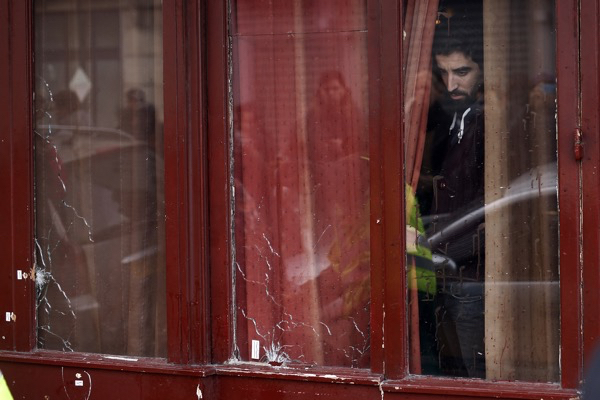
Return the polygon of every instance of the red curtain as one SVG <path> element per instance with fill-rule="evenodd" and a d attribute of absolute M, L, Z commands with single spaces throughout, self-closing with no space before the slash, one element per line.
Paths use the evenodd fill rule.
<path fill-rule="evenodd" d="M 404 36 L 403 61 L 404 73 L 403 77 L 404 93 L 404 119 L 405 153 L 405 166 L 407 183 L 414 189 L 418 182 L 426 134 L 427 115 L 430 103 L 431 79 L 431 50 L 439 0 L 407 0 L 406 9 L 404 20 Z"/>
<path fill-rule="evenodd" d="M 418 184 L 426 135 L 427 123 L 427 115 L 429 110 L 431 85 L 431 51 L 439 0 L 408 0 L 405 5 L 404 23 L 403 70 L 405 164 L 406 182 L 414 192 Z M 410 328 L 410 369 L 412 373 L 421 374 L 421 365 L 419 331 L 419 312 L 416 269 L 413 264 L 408 275 L 410 286 L 409 294 Z"/>

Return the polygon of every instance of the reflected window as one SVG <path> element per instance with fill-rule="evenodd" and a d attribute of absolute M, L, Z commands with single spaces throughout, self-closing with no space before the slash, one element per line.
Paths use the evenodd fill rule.
<path fill-rule="evenodd" d="M 412 373 L 489 379 L 557 382 L 559 378 L 558 243 L 554 2 L 547 0 L 529 0 L 518 4 L 502 0 L 467 1 L 461 0 L 409 1 L 404 18 L 408 28 L 405 52 L 405 107 L 407 247 L 410 319 L 410 365 Z"/>
<path fill-rule="evenodd" d="M 238 0 L 233 2 L 234 116 L 235 247 L 236 311 L 236 342 L 239 359 L 276 364 L 295 363 L 365 368 L 370 364 L 369 302 L 370 294 L 369 263 L 369 181 L 366 2 L 362 0 L 272 2 Z"/>
<path fill-rule="evenodd" d="M 157 357 L 166 356 L 166 305 L 164 245 L 162 54 L 162 10 L 160 0 L 143 0 L 125 4 L 119 1 L 87 2 L 72 0 L 35 0 L 35 32 L 35 270 L 31 272 L 36 285 L 37 307 L 38 347 L 43 349 Z"/>

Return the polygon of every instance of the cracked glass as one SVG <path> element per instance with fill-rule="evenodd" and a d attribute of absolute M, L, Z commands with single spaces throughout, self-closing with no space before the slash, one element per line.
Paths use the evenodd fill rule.
<path fill-rule="evenodd" d="M 559 361 L 560 325 L 559 310 L 556 95 L 555 7 L 553 0 L 529 0 L 518 2 L 503 0 L 409 0 L 405 10 L 404 115 L 406 194 L 406 234 L 411 373 L 418 374 L 539 382 L 559 382 Z"/>
<path fill-rule="evenodd" d="M 34 126 L 35 164 L 35 265 L 27 275 L 35 281 L 37 306 L 37 346 L 42 349 L 139 356 L 162 357 L 166 355 L 165 266 L 164 243 L 162 45 L 162 6 L 159 0 L 116 1 L 37 0 L 33 2 L 35 17 L 35 103 Z"/>
<path fill-rule="evenodd" d="M 367 368 L 370 360 L 370 301 L 369 172 L 366 1 L 355 0 L 267 2 L 251 0 L 231 1 L 233 81 L 233 146 L 232 150 L 235 205 L 234 227 L 235 349 L 233 360 L 267 363 L 278 365 L 289 363 Z"/>

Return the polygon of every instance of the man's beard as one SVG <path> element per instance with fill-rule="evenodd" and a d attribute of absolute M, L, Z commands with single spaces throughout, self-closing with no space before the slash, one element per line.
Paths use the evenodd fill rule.
<path fill-rule="evenodd" d="M 463 91 L 457 90 L 450 92 L 446 92 L 442 98 L 441 103 L 443 110 L 452 116 L 455 112 L 460 113 L 464 112 L 470 106 L 477 101 L 477 95 L 472 95 Z M 461 99 L 453 99 L 451 96 L 453 95 L 458 95 L 465 96 Z"/>

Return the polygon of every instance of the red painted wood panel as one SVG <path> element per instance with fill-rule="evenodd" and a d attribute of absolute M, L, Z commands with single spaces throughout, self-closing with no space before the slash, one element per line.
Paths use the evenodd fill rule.
<path fill-rule="evenodd" d="M 32 150 L 33 135 L 32 126 L 32 90 L 33 71 L 32 37 L 30 29 L 32 25 L 31 12 L 31 6 L 29 2 L 12 1 L 13 13 L 12 34 L 14 39 L 11 50 L 13 73 L 11 81 L 13 94 L 12 115 L 12 138 L 14 146 L 12 154 L 14 160 L 12 177 L 14 190 L 13 203 L 13 251 L 14 257 L 12 265 L 14 275 L 17 269 L 21 269 L 25 272 L 31 269 L 33 262 L 32 256 L 33 252 L 32 238 L 33 226 L 33 188 L 31 184 L 33 175 Z M 17 351 L 28 351 L 35 345 L 34 330 L 35 324 L 34 285 L 32 280 L 18 281 L 13 274 L 14 290 L 14 308 L 16 316 L 16 338 L 15 342 Z"/>
<path fill-rule="evenodd" d="M 95 369 L 88 366 L 78 367 L 70 367 L 43 365 L 32 366 L 28 364 L 14 363 L 0 363 L 0 368 L 15 399 L 66 399 L 77 400 L 100 399 L 122 400 L 141 399 L 151 400 L 178 399 L 197 399 L 197 393 L 202 393 L 200 398 L 209 399 L 215 398 L 212 379 L 199 376 L 161 375 L 153 373 Z"/>
<path fill-rule="evenodd" d="M 0 348 L 28 351 L 34 346 L 34 319 L 33 284 L 30 279 L 17 280 L 17 269 L 30 274 L 32 266 L 33 217 L 32 152 L 31 87 L 32 68 L 31 23 L 31 11 L 29 2 L 10 1 L 6 0 L 0 4 L 1 31 L 0 36 L 0 54 L 3 62 L 0 68 L 0 84 L 4 91 L 0 103 L 0 144 L 0 185 L 4 194 L 0 199 L 0 206 L 3 211 L 0 217 L 0 261 L 2 268 L 0 283 L 0 314 Z M 6 321 L 6 313 L 15 317 L 12 321 Z"/>
<path fill-rule="evenodd" d="M 233 308 L 231 257 L 230 251 L 231 245 L 231 217 L 230 210 L 231 198 L 229 177 L 230 173 L 229 155 L 228 86 L 228 53 L 227 8 L 225 2 L 206 2 L 206 60 L 207 126 L 208 154 L 210 159 L 208 184 L 210 220 L 209 256 L 210 262 L 212 359 L 216 364 L 229 360 L 233 350 L 233 322 L 232 318 Z"/>
<path fill-rule="evenodd" d="M 401 60 L 401 9 L 398 1 L 382 1 L 380 44 L 381 98 L 380 123 L 382 171 L 382 201 L 383 213 L 380 221 L 383 231 L 383 270 L 385 298 L 383 327 L 384 333 L 383 345 L 385 346 L 385 375 L 391 378 L 401 377 L 408 373 L 408 346 L 407 323 L 405 249 L 405 216 L 403 172 L 404 168 L 402 156 L 404 152 L 402 131 Z"/>
<path fill-rule="evenodd" d="M 370 185 L 371 201 L 370 205 L 371 275 L 371 307 L 370 311 L 371 325 L 371 369 L 374 373 L 383 374 L 384 356 L 384 333 L 383 329 L 384 315 L 384 284 L 385 286 L 383 256 L 384 252 L 383 241 L 383 228 L 381 222 L 383 216 L 382 193 L 383 189 L 382 178 L 383 171 L 380 154 L 382 150 L 381 125 L 381 93 L 378 85 L 370 84 L 369 89 L 369 115 Z M 369 74 L 369 82 L 379 82 L 382 74 L 380 57 L 381 51 L 381 14 L 386 11 L 378 1 L 368 1 L 367 25 L 368 31 L 367 41 L 369 62 L 368 66 Z"/>
<path fill-rule="evenodd" d="M 581 299 L 580 292 L 579 233 L 579 168 L 573 153 L 573 132 L 578 126 L 578 107 L 577 100 L 579 91 L 578 72 L 578 54 L 577 1 L 557 1 L 557 80 L 559 193 L 560 261 L 561 329 L 561 376 L 563 387 L 578 388 L 581 375 L 581 315 L 580 311 Z"/>
<path fill-rule="evenodd" d="M 598 1 L 588 1 L 581 1 L 582 12 L 581 17 L 581 81 L 582 93 L 581 128 L 583 135 L 583 159 L 581 164 L 583 179 L 583 191 L 582 195 L 583 207 L 583 310 L 585 317 L 583 321 L 583 339 L 585 360 L 587 364 L 600 345 L 600 273 L 600 253 L 599 248 L 600 237 L 598 229 L 600 225 L 600 215 L 599 211 L 600 197 L 600 81 L 598 74 L 600 64 L 598 20 L 600 9 Z"/>
<path fill-rule="evenodd" d="M 190 315 L 191 360 L 195 363 L 209 363 L 211 355 L 210 346 L 210 293 L 208 255 L 208 169 L 206 123 L 206 91 L 204 51 L 206 45 L 204 32 L 202 24 L 203 10 L 201 2 L 187 0 L 185 13 L 187 57 L 185 61 L 188 99 L 187 104 L 188 128 L 185 132 L 188 144 L 186 170 L 189 183 L 189 194 L 186 205 L 189 215 L 189 227 L 188 231 L 190 243 L 188 273 L 188 304 Z"/>
<path fill-rule="evenodd" d="M 180 175 L 185 169 L 183 142 L 185 135 L 185 106 L 185 93 L 183 47 L 184 42 L 182 1 L 172 0 L 163 2 L 164 37 L 163 42 L 164 49 L 165 105 L 164 130 L 165 144 L 164 148 L 165 166 L 165 214 L 167 281 L 168 356 L 171 362 L 186 363 L 190 358 L 183 343 L 189 341 L 189 318 L 185 309 L 185 296 L 184 291 L 186 256 L 188 245 L 186 229 L 188 223 L 185 208 L 187 188 L 185 177 Z"/>
<path fill-rule="evenodd" d="M 400 381 L 387 381 L 381 386 L 386 393 L 403 394 L 422 398 L 452 398 L 456 397 L 465 398 L 495 398 L 518 399 L 538 399 L 542 398 L 546 400 L 572 399 L 577 396 L 577 390 L 566 390 L 555 384 L 545 384 L 518 382 L 492 382 L 480 380 L 460 380 L 444 378 L 433 380 L 423 377 L 413 376 Z"/>
<path fill-rule="evenodd" d="M 440 380 L 435 384 L 422 384 L 421 379 L 381 382 L 377 376 L 354 372 L 343 374 L 321 372 L 316 375 L 308 372 L 298 373 L 277 368 L 251 369 L 231 366 L 217 370 L 168 367 L 162 371 L 156 367 L 149 367 L 142 372 L 133 365 L 123 366 L 93 365 L 88 361 L 57 363 L 46 365 L 38 363 L 33 364 L 23 359 L 17 362 L 0 362 L 0 367 L 15 398 L 36 399 L 188 399 L 288 399 L 337 398 L 366 399 L 464 399 L 468 398 L 487 399 L 531 399 L 564 400 L 573 398 L 578 394 L 572 390 L 562 390 L 555 385 L 512 383 L 493 383 L 480 381 L 462 382 L 450 379 Z"/>
<path fill-rule="evenodd" d="M 360 400 L 380 398 L 379 389 L 376 385 L 367 386 L 359 385 L 347 385 L 332 383 L 301 382 L 276 379 L 247 377 L 243 378 L 221 376 L 218 380 L 218 384 L 217 397 L 223 399 L 258 399 L 267 400 L 271 399 L 300 400 L 316 398 L 323 399 L 335 399 L 344 398 Z"/>
<path fill-rule="evenodd" d="M 206 230 L 207 226 L 205 178 L 206 174 L 205 140 L 205 105 L 203 93 L 203 69 L 201 65 L 201 42 L 203 38 L 201 27 L 200 3 L 188 0 L 171 0 L 163 2 L 164 44 L 165 118 L 165 177 L 167 260 L 167 289 L 169 336 L 169 360 L 181 363 L 203 363 L 209 360 L 207 313 L 209 299 L 206 264 Z"/>
<path fill-rule="evenodd" d="M 13 223 L 12 210 L 12 159 L 11 98 L 9 89 L 11 72 L 10 63 L 10 29 L 9 2 L 0 2 L 0 59 L 6 61 L 0 63 L 0 87 L 5 88 L 5 95 L 0 96 L 0 145 L 0 170 L 4 171 L 0 176 L 0 185 L 9 196 L 0 196 L 0 207 L 8 212 L 0 213 L 0 262 L 7 266 L 0 271 L 0 303 L 2 307 L 0 316 L 4 317 L 6 311 L 12 309 L 13 303 L 12 297 L 13 263 L 13 254 L 12 227 Z M 0 334 L 4 339 L 0 341 L 0 349 L 9 350 L 14 350 L 14 324 L 7 323 L 3 317 L 0 321 Z"/>

